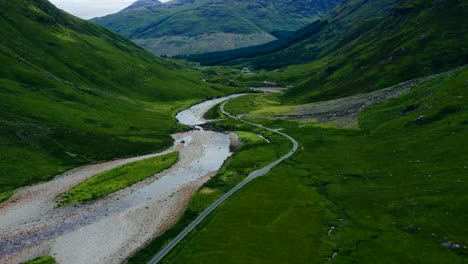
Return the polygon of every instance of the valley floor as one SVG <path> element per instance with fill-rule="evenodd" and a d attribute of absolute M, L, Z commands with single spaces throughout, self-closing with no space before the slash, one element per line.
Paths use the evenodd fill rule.
<path fill-rule="evenodd" d="M 176 144 L 170 149 L 161 153 L 87 166 L 70 171 L 52 181 L 20 190 L 10 199 L 0 205 L 0 263 L 17 263 L 43 255 L 52 255 L 60 263 L 117 263 L 123 261 L 144 244 L 166 230 L 181 216 L 194 193 L 217 171 L 231 154 L 229 148 L 232 135 L 208 131 L 192 131 L 173 135 Z M 132 162 L 168 153 L 173 151 L 179 151 L 179 161 L 171 168 L 143 181 L 96 201 L 57 208 L 56 197 L 81 182 L 101 172 Z M 212 106 L 202 103 L 207 107 L 189 109 L 193 116 L 200 118 Z M 224 99 L 217 99 L 211 104 L 214 105 Z M 196 111 L 201 111 L 201 115 Z"/>
<path fill-rule="evenodd" d="M 359 127 L 337 127 L 332 124 L 325 125 L 312 119 L 291 121 L 266 118 L 252 120 L 280 130 L 297 138 L 301 145 L 297 154 L 266 176 L 258 179 L 225 203 L 165 258 L 162 263 L 386 263 L 467 263 L 468 247 L 466 224 L 467 156 L 467 68 L 420 83 L 400 96 L 369 107 L 356 115 Z M 260 96 L 249 96 L 234 100 L 226 106 L 226 110 L 237 115 L 255 112 L 285 111 L 274 100 L 266 100 Z M 235 128 L 236 124 L 221 121 L 215 125 L 228 130 Z"/>
<path fill-rule="evenodd" d="M 299 141 L 298 153 L 263 177 L 254 180 L 215 210 L 163 259 L 162 263 L 390 263 L 465 263 L 468 247 L 465 224 L 466 216 L 466 146 L 467 69 L 463 68 L 447 74 L 421 80 L 410 87 L 398 86 L 383 99 L 353 110 L 356 127 L 338 127 L 333 122 L 324 125 L 317 118 L 281 119 L 264 117 L 271 116 L 279 117 L 294 108 L 278 104 L 276 95 L 255 95 L 238 98 L 226 104 L 226 111 L 291 135 Z M 145 263 L 207 207 L 245 178 L 246 173 L 263 167 L 287 153 L 291 143 L 234 119 L 226 119 L 222 104 L 221 111 L 213 109 L 209 113 L 210 118 L 219 118 L 211 127 L 217 131 L 240 131 L 244 141 L 253 141 L 225 163 L 222 170 L 216 173 L 230 155 L 229 145 L 236 141 L 225 133 L 202 130 L 173 135 L 177 143 L 172 149 L 180 152 L 181 160 L 172 168 L 158 175 L 96 202 L 63 208 L 54 208 L 56 195 L 98 172 L 130 161 L 123 160 L 78 169 L 53 181 L 22 190 L 0 207 L 1 262 L 16 263 L 42 255 L 52 255 L 61 263 L 112 263 L 121 262 L 155 237 L 161 235 L 130 259 L 128 263 Z M 189 115 L 179 114 L 178 119 L 192 126 L 204 124 L 206 111 L 218 104 L 237 95 L 194 106 Z M 378 98 L 378 94 L 367 94 L 357 98 Z M 252 140 L 253 134 L 262 140 Z"/>

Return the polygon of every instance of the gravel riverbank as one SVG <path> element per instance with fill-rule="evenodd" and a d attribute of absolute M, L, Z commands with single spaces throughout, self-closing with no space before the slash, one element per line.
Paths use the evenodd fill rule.
<path fill-rule="evenodd" d="M 101 263 L 120 263 L 152 239 L 165 231 L 181 216 L 193 195 L 222 165 L 230 155 L 230 135 L 208 131 L 190 131 L 173 135 L 175 142 L 172 148 L 164 152 L 145 156 L 112 161 L 100 164 L 81 167 L 66 173 L 49 182 L 21 189 L 10 199 L 0 205 L 0 263 L 19 263 L 43 255 L 51 255 L 60 263 L 82 264 Z M 131 162 L 165 154 L 177 150 L 180 154 L 179 161 L 171 168 L 132 186 L 93 202 L 60 208 L 55 208 L 55 197 L 79 183 L 103 171 Z M 178 118 L 181 123 L 193 126 L 205 123 L 203 116 L 210 108 L 237 95 L 208 101 L 179 113 Z"/>

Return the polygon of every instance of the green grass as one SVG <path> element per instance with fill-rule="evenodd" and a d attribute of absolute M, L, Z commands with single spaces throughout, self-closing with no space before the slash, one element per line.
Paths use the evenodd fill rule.
<path fill-rule="evenodd" d="M 275 128 L 281 127 L 301 143 L 298 153 L 264 177 L 260 178 L 235 195 L 217 210 L 168 255 L 163 263 L 325 263 L 334 252 L 338 253 L 332 263 L 467 263 L 468 253 L 466 249 L 445 249 L 440 244 L 449 241 L 468 246 L 466 223 L 468 216 L 465 206 L 468 202 L 466 177 L 468 169 L 467 157 L 468 113 L 466 106 L 468 102 L 468 69 L 454 75 L 433 80 L 417 86 L 409 94 L 375 105 L 360 115 L 360 130 L 302 126 L 298 123 L 278 120 L 254 120 Z M 328 236 L 329 226 L 335 226 L 333 232 Z"/>
<path fill-rule="evenodd" d="M 25 264 L 55 264 L 57 263 L 53 257 L 47 256 L 43 256 L 45 257 L 41 257 L 22 263 Z"/>
<path fill-rule="evenodd" d="M 267 177 L 249 184 L 248 188 L 239 192 L 231 199 L 225 203 L 187 238 L 167 257 L 163 263 L 299 263 L 322 263 L 313 255 L 320 249 L 323 233 L 326 233 L 326 228 L 320 223 L 322 215 L 327 212 L 319 206 L 319 195 L 311 190 L 311 187 L 303 186 L 297 178 L 290 177 L 286 171 L 279 177 Z"/>
<path fill-rule="evenodd" d="M 0 32 L 2 39 L 0 46 L 0 94 L 0 193 L 12 191 L 17 188 L 48 180 L 70 169 L 86 164 L 96 163 L 122 157 L 135 156 L 150 153 L 168 148 L 173 142 L 170 134 L 183 128 L 176 123 L 175 114 L 193 104 L 206 99 L 235 91 L 219 85 L 202 82 L 203 73 L 179 62 L 159 59 L 130 41 L 99 26 L 72 16 L 55 8 L 46 0 L 19 0 L 14 2 L 2 0 L 0 6 L 2 13 L 0 20 Z"/>
<path fill-rule="evenodd" d="M 173 166 L 178 161 L 178 152 L 174 152 L 168 154 L 130 163 L 101 173 L 94 176 L 74 187 L 68 191 L 58 196 L 58 206 L 63 206 L 75 203 L 89 201 L 98 199 L 106 195 L 128 187 Z"/>
<path fill-rule="evenodd" d="M 263 135 L 259 134 L 243 131 L 236 131 L 235 133 L 238 135 L 242 143 L 247 144 L 257 144 L 266 143 L 265 139 L 259 137 Z"/>
<path fill-rule="evenodd" d="M 8 192 L 0 193 L 0 203 L 7 200 L 14 195 L 14 191 L 10 191 Z"/>
<path fill-rule="evenodd" d="M 268 115 L 272 115 L 277 114 L 286 113 L 293 107 L 291 106 L 281 104 L 281 94 L 269 94 L 267 95 L 254 95 L 246 96 L 241 99 L 238 98 L 231 101 L 225 106 L 226 111 L 227 111 L 234 115 L 238 115 L 247 113 L 251 114 Z"/>
<path fill-rule="evenodd" d="M 172 239 L 188 225 L 207 207 L 245 178 L 251 172 L 262 167 L 267 165 L 278 158 L 289 150 L 290 146 L 290 142 L 275 134 L 261 130 L 253 129 L 248 125 L 232 120 L 224 120 L 216 123 L 215 129 L 220 130 L 238 131 L 242 135 L 248 135 L 248 138 L 259 137 L 253 133 L 262 134 L 269 139 L 272 143 L 268 144 L 263 140 L 245 141 L 243 145 L 228 159 L 218 173 L 207 182 L 194 196 L 188 208 L 178 223 L 154 240 L 151 243 L 127 261 L 130 263 L 146 263 L 166 244 Z"/>
<path fill-rule="evenodd" d="M 203 118 L 204 118 L 207 120 L 213 120 L 223 118 L 225 118 L 224 113 L 223 115 L 220 109 L 220 105 L 222 104 L 218 104 L 206 112 Z"/>

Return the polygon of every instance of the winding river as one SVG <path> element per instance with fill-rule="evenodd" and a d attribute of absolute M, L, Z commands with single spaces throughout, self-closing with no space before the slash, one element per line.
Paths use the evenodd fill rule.
<path fill-rule="evenodd" d="M 226 159 L 233 155 L 230 151 L 230 134 L 195 129 L 191 131 L 172 135 L 174 142 L 174 146 L 163 152 L 144 156 L 117 160 L 99 164 L 81 167 L 63 174 L 48 182 L 21 189 L 11 198 L 0 205 L 0 263 L 20 263 L 39 256 L 52 255 L 59 263 L 76 264 L 106 264 L 121 263 L 144 245 L 173 225 L 183 213 L 195 192 L 220 169 Z M 55 197 L 81 182 L 101 172 L 132 162 L 168 153 L 174 151 L 179 151 L 179 160 L 173 167 L 150 178 L 93 202 L 60 208 L 55 208 Z M 281 132 L 232 116 L 224 110 L 224 105 L 228 101 L 244 94 L 238 94 L 203 102 L 179 113 L 176 117 L 180 123 L 194 127 L 210 122 L 203 119 L 204 114 L 214 106 L 221 104 L 221 110 L 229 117 L 287 137 L 293 144 L 292 151 L 266 167 L 253 172 L 242 182 L 209 207 L 186 229 L 153 259 L 151 263 L 156 263 L 176 245 L 199 223 L 220 204 L 238 190 L 255 178 L 264 175 L 275 166 L 292 155 L 297 149 L 297 142 L 289 136 Z"/>
<path fill-rule="evenodd" d="M 227 158 L 231 156 L 229 134 L 206 131 L 195 130 L 172 135 L 175 141 L 174 146 L 170 149 L 161 153 L 114 161 L 82 167 L 63 174 L 48 182 L 21 189 L 10 199 L 0 205 L 0 263 L 19 263 L 38 256 L 47 255 L 54 256 L 59 263 L 85 264 L 120 263 L 143 245 L 175 223 L 184 211 L 194 193 L 213 175 L 217 172 Z M 55 208 L 55 196 L 98 173 L 127 163 L 168 153 L 173 151 L 179 151 L 179 161 L 171 168 L 146 180 L 94 202 L 61 208 Z M 179 113 L 176 117 L 180 123 L 192 126 L 204 124 L 203 115 L 215 105 L 241 95 L 233 95 L 201 103 Z"/>

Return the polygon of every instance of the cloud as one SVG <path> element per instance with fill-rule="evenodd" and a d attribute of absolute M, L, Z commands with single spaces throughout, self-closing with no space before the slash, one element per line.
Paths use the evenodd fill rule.
<path fill-rule="evenodd" d="M 113 13 L 117 12 L 135 2 L 135 0 L 48 0 L 59 8 L 65 11 L 81 18 L 88 19 Z M 160 2 L 166 2 L 169 0 L 164 0 Z"/>

